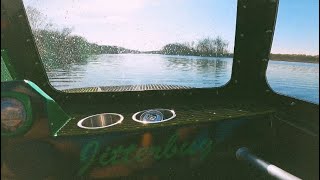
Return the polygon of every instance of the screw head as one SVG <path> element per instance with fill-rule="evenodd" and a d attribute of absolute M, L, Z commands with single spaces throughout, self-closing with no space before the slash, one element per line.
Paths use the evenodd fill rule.
<path fill-rule="evenodd" d="M 266 33 L 268 34 L 274 32 L 271 30 L 267 30 Z"/>

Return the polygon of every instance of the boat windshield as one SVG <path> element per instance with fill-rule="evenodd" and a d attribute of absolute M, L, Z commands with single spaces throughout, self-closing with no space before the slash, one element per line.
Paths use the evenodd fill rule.
<path fill-rule="evenodd" d="M 96 0 L 92 1 L 76 0 L 69 1 L 63 0 L 23 0 L 32 31 L 45 69 L 50 83 L 54 88 L 68 92 L 109 91 L 130 91 L 191 88 L 206 88 L 222 86 L 231 79 L 232 55 L 234 46 L 237 0 L 205 0 L 201 1 L 195 0 Z"/>

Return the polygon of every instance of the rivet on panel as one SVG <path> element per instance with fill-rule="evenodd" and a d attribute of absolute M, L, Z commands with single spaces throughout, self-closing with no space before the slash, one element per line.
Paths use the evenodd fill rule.
<path fill-rule="evenodd" d="M 267 30 L 266 33 L 269 33 L 267 34 L 274 32 L 271 30 Z"/>

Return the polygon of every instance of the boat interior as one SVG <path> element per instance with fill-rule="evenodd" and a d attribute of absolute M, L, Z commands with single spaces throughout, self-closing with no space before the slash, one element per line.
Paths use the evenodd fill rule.
<path fill-rule="evenodd" d="M 279 94 L 271 89 L 266 79 L 266 72 L 275 28 L 278 6 L 278 0 L 239 0 L 237 6 L 236 33 L 231 80 L 223 87 L 198 89 L 185 87 L 160 85 L 135 87 L 109 87 L 74 89 L 59 91 L 51 86 L 41 61 L 26 14 L 22 0 L 1 0 L 1 65 L 1 75 L 9 76 L 11 80 L 1 82 L 1 177 L 5 179 L 109 179 L 218 179 L 277 179 L 278 175 L 270 175 L 270 170 L 260 163 L 272 164 L 286 172 L 294 178 L 309 179 L 319 179 L 319 105 Z M 20 117 L 8 108 L 3 108 L 3 104 L 10 104 L 23 110 L 23 121 L 15 120 Z M 244 147 L 248 151 L 246 156 L 240 157 Z M 247 157 L 256 157 L 253 160 Z M 15 124 L 13 129 L 10 124 Z"/>

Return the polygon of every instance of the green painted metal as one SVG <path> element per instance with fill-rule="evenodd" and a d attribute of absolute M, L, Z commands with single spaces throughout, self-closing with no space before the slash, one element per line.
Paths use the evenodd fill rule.
<path fill-rule="evenodd" d="M 14 72 L 10 63 L 10 60 L 7 54 L 6 50 L 1 50 L 1 82 L 6 81 L 15 80 L 15 72 Z"/>
<path fill-rule="evenodd" d="M 128 108 L 124 111 L 116 111 L 124 116 L 124 121 L 114 126 L 106 128 L 93 130 L 78 128 L 77 123 L 80 119 L 90 115 L 85 113 L 82 115 L 74 115 L 75 118 L 67 123 L 58 133 L 58 136 L 88 135 L 98 135 L 105 134 L 107 129 L 107 133 L 116 132 L 136 132 L 150 130 L 155 130 L 167 127 L 178 127 L 185 126 L 206 125 L 211 123 L 225 120 L 240 119 L 252 119 L 267 118 L 271 116 L 275 112 L 273 108 L 267 107 L 261 108 L 254 108 L 254 106 L 242 108 L 238 105 L 238 107 L 221 108 L 208 107 L 201 109 L 196 109 L 192 106 L 188 109 L 184 109 L 178 106 L 175 107 L 175 112 L 179 115 L 172 120 L 163 123 L 147 124 L 149 125 L 138 123 L 132 120 L 132 115 L 140 109 Z"/>
<path fill-rule="evenodd" d="M 1 98 L 9 97 L 14 98 L 18 100 L 23 103 L 24 107 L 26 108 L 27 116 L 27 120 L 25 124 L 17 129 L 17 131 L 10 133 L 2 133 L 2 135 L 7 136 L 14 136 L 23 134 L 31 128 L 33 121 L 33 117 L 34 117 L 33 113 L 39 113 L 39 110 L 37 108 L 42 104 L 39 104 L 39 99 L 45 106 L 46 111 L 45 114 L 47 115 L 48 125 L 50 129 L 51 136 L 57 136 L 57 132 L 68 122 L 73 118 L 68 116 L 58 104 L 47 94 L 43 91 L 34 83 L 25 79 L 24 81 L 16 81 L 2 82 Z"/>
<path fill-rule="evenodd" d="M 30 81 L 26 80 L 23 81 L 27 84 L 41 96 L 44 98 L 47 110 L 48 122 L 50 127 L 51 135 L 56 136 L 57 136 L 58 131 L 67 123 L 72 119 L 72 118 L 68 116 L 56 102 L 48 95 L 42 90 L 34 83 Z"/>
<path fill-rule="evenodd" d="M 13 80 L 13 79 L 10 74 L 8 69 L 5 64 L 3 59 L 1 55 L 1 82 L 6 81 L 8 81 Z"/>

